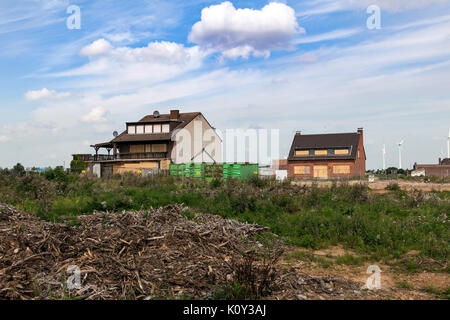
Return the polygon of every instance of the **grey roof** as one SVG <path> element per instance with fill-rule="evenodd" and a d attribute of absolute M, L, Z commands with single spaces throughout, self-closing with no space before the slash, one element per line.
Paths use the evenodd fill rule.
<path fill-rule="evenodd" d="M 335 160 L 339 159 L 346 160 L 354 160 L 356 157 L 360 137 L 360 133 L 344 133 L 322 134 L 296 134 L 294 137 L 288 158 L 288 160 Z M 335 149 L 338 148 L 350 148 L 350 155 L 329 155 L 319 156 L 315 155 L 305 156 L 295 156 L 295 151 L 299 149 Z"/>

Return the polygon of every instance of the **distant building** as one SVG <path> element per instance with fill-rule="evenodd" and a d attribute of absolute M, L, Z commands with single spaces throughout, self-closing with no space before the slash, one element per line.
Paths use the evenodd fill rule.
<path fill-rule="evenodd" d="M 272 162 L 272 166 L 274 169 L 283 170 L 287 170 L 288 164 L 288 160 L 286 159 L 282 159 L 284 160 L 273 160 Z"/>
<path fill-rule="evenodd" d="M 365 175 L 366 165 L 366 156 L 363 141 L 363 129 L 359 128 L 357 132 L 351 133 L 319 134 L 311 134 L 305 135 L 298 131 L 294 137 L 288 158 L 288 178 L 340 178 L 361 177 Z"/>
<path fill-rule="evenodd" d="M 450 177 L 450 158 L 440 159 L 439 157 L 438 164 L 419 164 L 415 163 L 414 166 L 414 170 L 417 171 L 424 171 L 424 175 L 426 176 L 445 177 Z"/>
<path fill-rule="evenodd" d="M 177 110 L 171 110 L 169 114 L 159 114 L 156 110 L 152 115 L 148 115 L 136 122 L 127 122 L 125 131 L 115 137 L 111 141 L 92 145 L 95 151 L 95 155 L 72 155 L 89 163 L 87 171 L 100 176 L 107 176 L 118 173 L 129 172 L 146 173 L 150 171 L 169 170 L 170 163 L 201 162 L 222 162 L 222 141 L 214 129 L 200 112 L 181 113 Z M 99 149 L 105 149 L 108 154 L 99 154 Z"/>

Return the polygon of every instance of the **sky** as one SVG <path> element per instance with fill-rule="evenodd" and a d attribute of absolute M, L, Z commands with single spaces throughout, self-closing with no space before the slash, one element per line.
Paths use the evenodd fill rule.
<path fill-rule="evenodd" d="M 450 120 L 450 0 L 352 0 L 220 1 L 104 0 L 100 1 L 50 0 L 0 0 L 0 167 L 11 167 L 18 162 L 27 167 L 69 165 L 73 153 L 93 153 L 89 145 L 111 140 L 113 131 L 124 131 L 126 121 L 136 121 L 155 110 L 166 114 L 171 108 L 186 112 L 201 111 L 213 126 L 221 130 L 255 128 L 280 130 L 280 158 L 286 157 L 296 130 L 305 134 L 343 132 L 353 132 L 363 126 L 368 169 L 382 168 L 382 148 L 385 143 L 387 166 L 398 166 L 398 142 L 403 140 L 403 166 L 411 168 L 414 163 L 437 163 L 439 157 L 446 157 Z M 374 19 L 373 7 L 381 9 Z"/>

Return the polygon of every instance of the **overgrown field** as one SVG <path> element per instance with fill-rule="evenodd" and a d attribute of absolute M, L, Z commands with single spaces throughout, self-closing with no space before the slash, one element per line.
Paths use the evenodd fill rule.
<path fill-rule="evenodd" d="M 408 192 L 399 190 L 394 184 L 386 194 L 373 194 L 366 185 L 333 184 L 329 187 L 303 187 L 272 181 L 254 180 L 247 182 L 234 181 L 223 182 L 219 180 L 210 182 L 186 180 L 176 180 L 169 176 L 153 177 L 141 177 L 130 175 L 103 180 L 95 178 L 68 175 L 61 171 L 53 171 L 44 175 L 24 176 L 0 173 L 0 202 L 11 204 L 19 209 L 33 213 L 49 221 L 66 221 L 71 224 L 77 224 L 77 216 L 95 211 L 107 211 L 138 210 L 183 203 L 191 209 L 183 213 L 188 217 L 195 212 L 209 213 L 270 227 L 271 231 L 285 238 L 287 242 L 298 246 L 315 249 L 338 245 L 353 249 L 369 259 L 395 260 L 409 271 L 423 270 L 424 260 L 436 262 L 431 264 L 436 271 L 448 272 L 448 261 L 450 250 L 449 214 L 450 210 L 450 192 Z M 412 250 L 417 251 L 416 255 L 406 254 Z"/>

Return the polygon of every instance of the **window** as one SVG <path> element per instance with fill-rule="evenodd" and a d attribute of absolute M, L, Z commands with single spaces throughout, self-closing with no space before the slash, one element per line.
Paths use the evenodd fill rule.
<path fill-rule="evenodd" d="M 145 132 L 146 134 L 151 133 L 153 133 L 153 126 L 151 125 L 145 125 Z"/>
<path fill-rule="evenodd" d="M 167 150 L 167 145 L 165 144 L 153 144 L 152 147 L 152 152 L 166 152 Z"/>
<path fill-rule="evenodd" d="M 161 133 L 161 126 L 159 123 L 158 125 L 154 125 L 153 128 L 153 133 Z"/>
<path fill-rule="evenodd" d="M 337 166 L 333 166 L 333 173 L 338 174 L 350 174 L 350 166 L 348 165 L 335 165 Z"/>
<path fill-rule="evenodd" d="M 137 126 L 136 127 L 136 134 L 143 134 L 144 132 L 144 127 L 143 125 L 139 125 Z"/>
<path fill-rule="evenodd" d="M 328 150 L 315 150 L 314 153 L 314 155 L 326 155 L 328 154 Z"/>
<path fill-rule="evenodd" d="M 146 146 L 145 144 L 145 152 L 147 153 L 152 152 L 151 147 L 153 146 L 151 144 L 147 144 Z"/>
<path fill-rule="evenodd" d="M 347 149 L 335 149 L 334 152 L 335 155 L 347 155 L 349 154 L 349 150 Z"/>
<path fill-rule="evenodd" d="M 145 150 L 145 145 L 130 145 L 130 153 L 143 153 Z"/>
<path fill-rule="evenodd" d="M 309 150 L 296 150 L 296 151 L 295 155 L 298 156 L 309 156 Z"/>
<path fill-rule="evenodd" d="M 128 126 L 128 134 L 135 134 L 136 132 L 136 127 L 134 126 Z"/>
<path fill-rule="evenodd" d="M 162 127 L 162 132 L 164 133 L 168 133 L 170 132 L 170 128 L 169 124 L 163 124 Z"/>
<path fill-rule="evenodd" d="M 296 175 L 299 174 L 310 174 L 310 166 L 295 166 L 294 168 L 294 172 Z"/>

